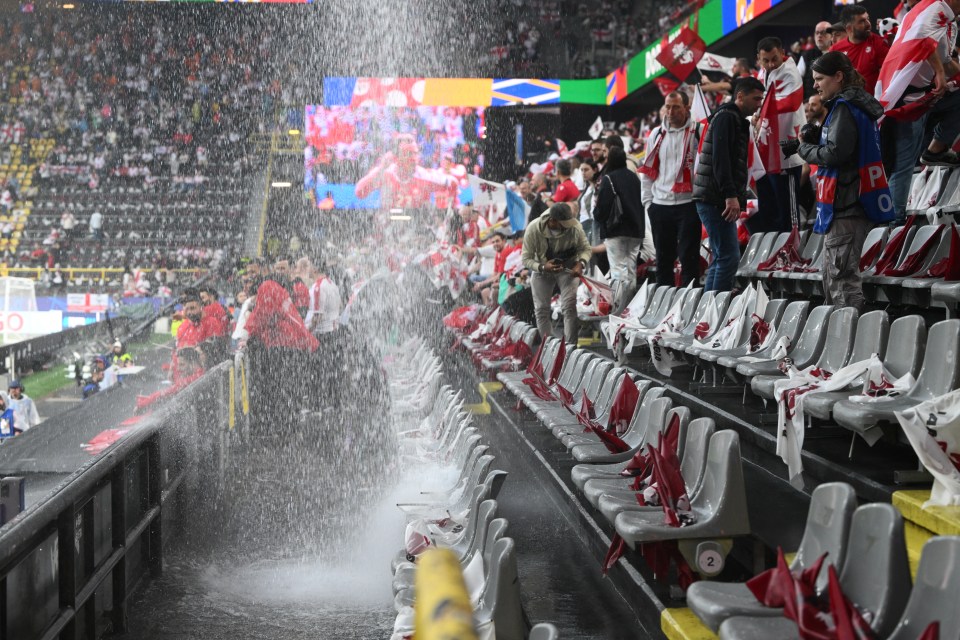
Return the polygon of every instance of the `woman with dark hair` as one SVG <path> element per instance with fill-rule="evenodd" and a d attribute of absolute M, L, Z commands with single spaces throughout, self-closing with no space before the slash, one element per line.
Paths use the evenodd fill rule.
<path fill-rule="evenodd" d="M 636 171 L 628 169 L 626 153 L 622 148 L 614 146 L 609 149 L 603 175 L 597 188 L 594 210 L 594 219 L 600 230 L 600 236 L 604 241 L 610 266 L 610 275 L 614 289 L 615 298 L 613 313 L 619 313 L 632 298 L 636 287 L 636 274 L 637 262 L 645 232 L 645 216 L 641 202 L 641 183 Z M 618 220 L 612 220 L 618 201 L 621 212 Z"/>
<path fill-rule="evenodd" d="M 581 162 L 580 166 L 580 170 L 584 183 L 584 188 L 581 192 L 579 198 L 579 218 L 582 226 L 586 234 L 592 245 L 598 243 L 592 234 L 593 220 L 592 212 L 596 193 L 597 184 L 601 176 L 598 164 L 592 159 L 588 159 Z"/>
<path fill-rule="evenodd" d="M 828 114 L 822 126 L 806 125 L 801 129 L 800 140 L 784 144 L 784 153 L 797 153 L 809 163 L 818 165 L 817 180 L 817 216 L 813 231 L 824 234 L 823 287 L 826 303 L 841 306 L 851 306 L 862 310 L 865 304 L 859 272 L 859 258 L 868 231 L 876 222 L 888 222 L 894 218 L 893 206 L 882 165 L 877 121 L 884 111 L 876 99 L 863 90 L 863 77 L 853 68 L 848 56 L 838 52 L 827 52 L 813 63 L 814 89 L 820 94 Z"/>

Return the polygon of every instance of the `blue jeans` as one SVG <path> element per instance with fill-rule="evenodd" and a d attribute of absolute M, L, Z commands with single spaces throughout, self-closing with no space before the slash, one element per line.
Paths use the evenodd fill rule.
<path fill-rule="evenodd" d="M 912 182 L 912 176 L 920 153 L 923 140 L 926 116 L 912 122 L 906 121 L 898 121 L 889 123 L 895 127 L 895 156 L 893 169 L 889 178 L 889 185 L 895 209 L 897 223 L 902 224 L 905 217 L 905 210 Z"/>
<path fill-rule="evenodd" d="M 699 217 L 708 234 L 713 255 L 713 259 L 707 270 L 704 291 L 728 291 L 733 289 L 740 256 L 739 246 L 736 223 L 727 221 L 722 218 L 722 209 L 707 203 L 698 201 L 696 204 Z"/>

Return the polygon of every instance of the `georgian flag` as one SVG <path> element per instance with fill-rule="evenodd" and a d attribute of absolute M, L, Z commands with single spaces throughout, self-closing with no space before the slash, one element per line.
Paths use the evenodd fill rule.
<path fill-rule="evenodd" d="M 471 191 L 473 196 L 473 204 L 475 208 L 483 210 L 494 206 L 499 212 L 505 209 L 507 204 L 506 197 L 506 188 L 503 184 L 481 179 L 473 175 L 468 176 Z"/>
<path fill-rule="evenodd" d="M 835 372 L 825 371 L 812 366 L 802 371 L 790 366 L 787 372 L 788 377 L 774 383 L 774 395 L 778 405 L 778 421 L 776 454 L 787 464 L 789 481 L 795 488 L 803 489 L 801 454 L 804 440 L 805 418 L 803 405 L 806 398 L 815 393 L 824 393 L 846 389 L 859 378 L 864 379 L 864 387 L 880 383 L 884 378 L 885 370 L 882 362 L 875 354 L 866 360 L 847 365 Z"/>
<path fill-rule="evenodd" d="M 729 76 L 733 76 L 733 69 L 736 59 L 731 57 L 726 57 L 707 52 L 703 56 L 697 64 L 696 68 L 702 71 L 711 72 L 721 72 Z"/>
<path fill-rule="evenodd" d="M 941 0 L 924 0 L 909 11 L 900 27 L 892 46 L 883 63 L 874 93 L 886 112 L 895 107 L 919 72 L 923 69 L 927 59 L 936 49 L 938 41 L 945 38 L 952 44 L 956 40 L 957 28 L 952 11 L 946 3 Z"/>
<path fill-rule="evenodd" d="M 796 154 L 786 159 L 779 147 L 779 141 L 798 139 L 800 127 L 805 123 L 803 104 L 803 85 L 802 78 L 792 58 L 787 58 L 781 66 L 768 74 L 765 70 L 761 70 L 758 77 L 768 89 L 758 116 L 759 122 L 755 129 L 756 142 L 766 173 L 778 173 L 787 168 L 801 165 L 803 161 Z"/>
<path fill-rule="evenodd" d="M 661 48 L 655 59 L 681 82 L 685 81 L 706 53 L 706 44 L 699 35 L 687 26 L 683 26 L 672 40 L 668 40 L 668 36 L 663 37 Z"/>

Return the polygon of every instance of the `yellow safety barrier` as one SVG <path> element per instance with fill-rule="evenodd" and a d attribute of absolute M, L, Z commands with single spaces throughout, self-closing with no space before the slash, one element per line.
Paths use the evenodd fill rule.
<path fill-rule="evenodd" d="M 418 640 L 476 640 L 472 617 L 473 611 L 465 585 L 459 560 L 451 550 L 434 548 L 424 552 L 418 561 L 415 577 L 415 635 Z"/>
<path fill-rule="evenodd" d="M 229 430 L 233 431 L 235 429 L 236 419 L 236 399 L 235 376 L 235 367 L 231 366 L 229 370 L 228 387 L 229 385 L 229 397 L 228 404 L 229 408 L 228 415 L 228 424 Z"/>
<path fill-rule="evenodd" d="M 241 399 L 241 406 L 244 417 L 245 416 L 249 415 L 249 399 L 246 374 L 246 368 L 245 359 L 242 359 L 240 367 Z"/>

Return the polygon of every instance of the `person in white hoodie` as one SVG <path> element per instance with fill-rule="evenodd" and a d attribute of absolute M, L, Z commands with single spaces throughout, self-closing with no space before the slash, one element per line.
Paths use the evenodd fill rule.
<path fill-rule="evenodd" d="M 693 166 L 704 125 L 691 119 L 689 99 L 685 92 L 672 92 L 666 96 L 664 106 L 665 117 L 662 124 L 652 129 L 647 139 L 644 163 L 639 169 L 641 180 L 641 198 L 651 226 L 657 262 L 656 280 L 658 285 L 674 286 L 674 261 L 679 258 L 681 266 L 681 284 L 685 286 L 699 277 L 701 229 L 701 222 L 692 198 L 692 184 Z"/>

